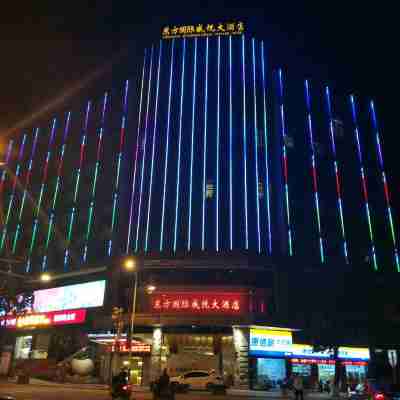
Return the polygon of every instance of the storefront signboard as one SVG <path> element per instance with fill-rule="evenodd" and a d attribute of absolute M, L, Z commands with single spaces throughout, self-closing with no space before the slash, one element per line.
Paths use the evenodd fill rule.
<path fill-rule="evenodd" d="M 151 345 L 147 343 L 136 341 L 132 342 L 131 347 L 130 349 L 129 346 L 125 341 L 119 343 L 119 352 L 126 353 L 130 352 L 135 353 L 150 353 L 151 351 Z M 116 352 L 116 347 L 115 342 L 110 348 L 112 352 Z"/>
<path fill-rule="evenodd" d="M 297 344 L 293 344 L 291 350 L 292 356 L 298 358 L 313 358 L 325 359 L 330 358 L 333 356 L 333 352 L 330 350 L 318 351 L 314 351 L 313 347 L 309 345 Z"/>
<path fill-rule="evenodd" d="M 339 347 L 338 354 L 338 358 L 341 359 L 345 360 L 362 361 L 369 361 L 370 357 L 370 353 L 368 348 L 346 347 Z"/>
<path fill-rule="evenodd" d="M 234 315 L 248 312 L 248 298 L 245 293 L 203 292 L 162 292 L 151 295 L 151 311 L 154 313 L 177 314 L 230 314 Z"/>
<path fill-rule="evenodd" d="M 256 328 L 250 328 L 250 347 L 249 352 L 251 356 L 261 357 L 265 356 L 272 357 L 281 357 L 291 355 L 292 349 L 292 331 L 270 329 Z"/>
<path fill-rule="evenodd" d="M 79 309 L 77 310 L 68 310 L 44 313 L 35 313 L 17 316 L 8 316 L 0 318 L 0 327 L 3 327 L 11 329 L 34 328 L 54 326 L 76 324 L 84 323 L 86 319 L 86 309 Z"/>

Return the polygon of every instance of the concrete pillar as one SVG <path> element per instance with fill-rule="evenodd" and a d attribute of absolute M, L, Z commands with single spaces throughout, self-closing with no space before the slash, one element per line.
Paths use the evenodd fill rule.
<path fill-rule="evenodd" d="M 238 387 L 245 388 L 249 388 L 249 328 L 235 327 L 233 329 L 233 340 L 235 351 L 235 368 L 234 385 Z"/>
<path fill-rule="evenodd" d="M 152 348 L 151 352 L 150 373 L 150 381 L 154 381 L 160 376 L 162 369 L 162 353 L 163 333 L 161 327 L 156 327 L 153 329 Z"/>

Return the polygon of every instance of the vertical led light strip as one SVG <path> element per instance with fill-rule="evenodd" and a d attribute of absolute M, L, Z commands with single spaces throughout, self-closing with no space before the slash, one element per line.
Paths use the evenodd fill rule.
<path fill-rule="evenodd" d="M 17 245 L 21 231 L 22 227 L 21 223 L 27 194 L 28 194 L 33 165 L 33 162 L 36 150 L 37 142 L 40 129 L 36 128 L 30 157 L 29 161 L 28 168 L 26 175 L 24 189 L 21 203 L 18 215 L 18 222 L 16 230 L 14 236 L 12 246 L 12 254 L 15 254 Z"/>
<path fill-rule="evenodd" d="M 134 202 L 135 198 L 136 180 L 137 169 L 137 165 L 139 146 L 140 130 L 141 126 L 142 108 L 143 93 L 144 81 L 145 68 L 146 64 L 147 52 L 146 48 L 144 54 L 144 59 L 142 71 L 141 85 L 139 106 L 138 123 L 137 129 L 136 144 L 134 167 L 134 171 L 132 184 L 130 204 L 129 222 L 126 249 L 125 251 L 127 255 L 130 251 L 130 246 L 132 229 L 133 209 Z"/>
<path fill-rule="evenodd" d="M 220 234 L 219 223 L 219 210 L 220 188 L 220 141 L 220 69 L 221 61 L 220 40 L 220 36 L 218 36 L 217 41 L 217 121 L 216 144 L 216 251 L 219 252 L 219 238 Z"/>
<path fill-rule="evenodd" d="M 230 34 L 229 39 L 229 241 L 230 245 L 229 245 L 231 252 L 233 249 L 233 164 L 233 132 L 232 109 L 232 37 Z"/>
<path fill-rule="evenodd" d="M 180 105 L 179 125 L 178 148 L 177 169 L 176 186 L 176 190 L 175 213 L 174 234 L 173 251 L 176 252 L 177 246 L 177 239 L 179 216 L 179 210 L 180 188 L 180 178 L 181 156 L 182 128 L 183 107 L 184 93 L 185 67 L 186 44 L 186 40 L 184 37 L 183 42 L 182 64 L 181 75 L 181 82 Z"/>
<path fill-rule="evenodd" d="M 395 233 L 393 221 L 391 205 L 389 191 L 384 165 L 383 155 L 382 151 L 380 134 L 378 124 L 374 103 L 371 99 L 370 106 L 370 110 L 372 118 L 374 132 L 375 132 L 376 149 L 378 157 L 383 186 L 387 211 L 387 216 L 389 223 L 394 253 L 394 260 L 397 272 L 400 272 L 400 267 L 399 254 L 396 235 Z"/>
<path fill-rule="evenodd" d="M 171 111 L 171 103 L 172 85 L 174 61 L 174 53 L 175 41 L 173 38 L 171 48 L 171 61 L 170 72 L 169 85 L 168 106 L 167 119 L 166 138 L 165 155 L 164 170 L 163 189 L 162 212 L 161 220 L 160 243 L 160 251 L 163 251 L 164 247 L 164 231 L 165 217 L 166 195 L 167 185 L 168 167 L 169 145 L 170 133 Z"/>
<path fill-rule="evenodd" d="M 125 140 L 125 134 L 127 114 L 127 104 L 129 85 L 128 79 L 125 84 L 124 96 L 123 105 L 123 114 L 121 120 L 120 136 L 119 147 L 119 151 L 117 156 L 116 165 L 116 177 L 114 187 L 113 197 L 112 216 L 110 231 L 110 237 L 108 241 L 107 252 L 108 256 L 111 256 L 112 253 L 113 239 L 117 218 L 117 209 L 119 194 L 120 174 L 122 158 L 123 158 L 123 148 Z"/>
<path fill-rule="evenodd" d="M 372 226 L 369 203 L 367 184 L 367 179 L 365 175 L 364 168 L 364 163 L 361 145 L 360 138 L 360 131 L 358 121 L 356 105 L 355 99 L 353 95 L 350 95 L 350 99 L 351 107 L 355 138 L 356 138 L 357 151 L 360 167 L 360 173 L 361 183 L 364 200 L 365 208 L 369 231 L 370 244 L 371 252 L 373 263 L 374 270 L 377 271 L 378 267 Z"/>
<path fill-rule="evenodd" d="M 267 97 L 266 86 L 266 80 L 265 61 L 264 46 L 264 42 L 261 42 L 261 51 L 262 73 L 263 97 L 263 111 L 264 133 L 265 161 L 265 176 L 266 198 L 267 218 L 267 222 L 268 238 L 267 238 L 269 254 L 273 253 L 272 252 L 272 247 L 271 224 L 270 197 L 269 178 L 269 171 L 268 148 L 267 115 L 266 95 Z"/>
<path fill-rule="evenodd" d="M 44 254 L 42 260 L 42 271 L 45 271 L 47 269 L 48 255 L 47 255 L 53 229 L 54 223 L 55 213 L 55 209 L 57 201 L 58 194 L 60 189 L 61 181 L 61 174 L 63 165 L 64 157 L 66 146 L 66 142 L 68 135 L 70 126 L 71 112 L 68 111 L 65 126 L 63 140 L 60 152 L 59 160 L 57 168 L 57 174 L 56 183 L 52 200 L 47 234 L 46 236 L 45 249 Z"/>
<path fill-rule="evenodd" d="M 319 197 L 318 187 L 317 180 L 317 168 L 316 155 L 314 141 L 312 121 L 311 108 L 311 102 L 310 89 L 308 80 L 305 80 L 306 113 L 309 140 L 309 144 L 311 153 L 311 170 L 313 186 L 314 196 L 314 201 L 316 220 L 318 232 L 318 240 L 319 244 L 320 256 L 321 263 L 325 263 L 324 248 L 324 242 L 322 233 L 320 216 Z"/>
<path fill-rule="evenodd" d="M 14 141 L 12 140 L 10 140 L 8 144 L 6 155 L 6 157 L 3 168 L 1 176 L 0 187 L 0 195 L 2 195 L 5 180 L 7 175 L 7 171 L 8 165 L 10 158 L 13 145 Z"/>
<path fill-rule="evenodd" d="M 243 147 L 244 169 L 244 194 L 245 216 L 245 249 L 247 250 L 249 249 L 248 224 L 248 206 L 247 183 L 247 142 L 246 119 L 246 88 L 245 65 L 245 38 L 246 37 L 242 36 L 242 69 L 243 91 Z"/>
<path fill-rule="evenodd" d="M 194 49 L 193 72 L 193 91 L 192 114 L 191 141 L 190 160 L 190 171 L 189 194 L 189 204 L 188 227 L 188 235 L 187 250 L 190 251 L 192 244 L 192 236 L 191 238 L 192 230 L 192 205 L 193 183 L 193 174 L 194 152 L 194 146 L 195 124 L 195 120 L 196 98 L 196 90 L 197 68 L 197 36 L 194 40 Z"/>
<path fill-rule="evenodd" d="M 30 272 L 31 268 L 31 258 L 35 244 L 37 234 L 39 227 L 39 220 L 41 211 L 41 207 L 47 181 L 49 165 L 52 153 L 51 154 L 56 128 L 56 124 L 57 120 L 54 118 L 51 130 L 47 153 L 45 161 L 39 197 L 36 207 L 35 212 L 33 228 L 30 245 L 28 253 L 28 258 L 26 266 L 26 272 Z"/>
<path fill-rule="evenodd" d="M 259 254 L 261 251 L 261 245 L 260 222 L 260 218 L 259 195 L 259 181 L 258 158 L 258 137 L 257 114 L 257 105 L 256 82 L 256 68 L 255 45 L 255 40 L 253 37 L 252 42 L 252 47 L 253 69 L 253 84 L 254 106 L 254 144 L 255 158 L 254 156 L 255 164 L 255 192 L 256 206 L 257 228 L 257 248 Z"/>
<path fill-rule="evenodd" d="M 73 203 L 70 214 L 68 227 L 67 231 L 67 235 L 66 246 L 64 254 L 64 269 L 67 270 L 68 266 L 70 251 L 70 247 L 74 222 L 77 209 L 77 201 L 79 189 L 80 181 L 80 176 L 83 164 L 83 160 L 84 158 L 88 126 L 90 112 L 91 110 L 91 101 L 88 101 L 86 109 L 85 119 L 82 136 L 80 148 L 80 155 L 78 167 L 76 171 L 75 184 L 74 192 Z"/>
<path fill-rule="evenodd" d="M 210 38 L 206 37 L 206 43 L 205 66 L 205 91 L 204 114 L 204 124 L 203 147 L 203 182 L 202 205 L 202 250 L 205 251 L 205 223 L 206 189 L 206 184 L 207 184 L 206 180 L 207 152 L 207 119 L 208 97 L 208 73 L 209 39 Z"/>
<path fill-rule="evenodd" d="M 326 99 L 327 107 L 329 122 L 329 128 L 331 145 L 333 156 L 333 162 L 336 185 L 338 207 L 343 245 L 343 250 L 346 263 L 349 263 L 348 254 L 348 248 L 344 224 L 343 209 L 343 205 L 341 192 L 340 177 L 336 151 L 336 147 L 334 133 L 333 121 L 333 117 L 331 103 L 331 99 L 330 92 L 328 87 L 326 87 Z"/>
<path fill-rule="evenodd" d="M 144 139 L 143 146 L 143 150 L 141 172 L 139 199 L 136 231 L 135 248 L 135 252 L 138 252 L 139 242 L 139 234 L 141 222 L 142 201 L 143 195 L 143 190 L 145 169 L 144 168 L 146 160 L 147 139 L 148 133 L 148 126 L 149 112 L 151 92 L 152 80 L 152 73 L 153 61 L 154 47 L 152 46 L 151 50 L 150 61 L 149 80 L 147 97 L 147 101 L 145 121 Z"/>
<path fill-rule="evenodd" d="M 16 188 L 21 170 L 21 166 L 24 152 L 25 145 L 27 137 L 27 134 L 24 134 L 21 143 L 17 160 L 15 175 L 14 173 L 12 188 L 8 203 L 6 215 L 2 232 L 0 247 L 0 251 L 3 251 L 5 245 L 8 229 L 8 225 L 15 198 Z"/>
<path fill-rule="evenodd" d="M 146 253 L 148 250 L 149 235 L 150 221 L 151 209 L 152 197 L 152 190 L 154 170 L 154 163 L 156 143 L 157 135 L 158 107 L 159 92 L 160 80 L 160 75 L 162 52 L 162 41 L 160 41 L 159 53 L 158 58 L 157 76 L 156 89 L 155 108 L 154 115 L 154 122 L 152 144 L 151 161 L 150 178 L 148 198 L 148 206 L 146 224 L 146 229 L 145 244 L 144 249 Z"/>
<path fill-rule="evenodd" d="M 108 93 L 106 92 L 103 99 L 103 105 L 101 119 L 101 125 L 99 130 L 96 159 L 95 170 L 93 177 L 92 183 L 91 198 L 88 213 L 88 221 L 86 229 L 85 237 L 85 241 L 82 259 L 83 263 L 85 263 L 87 259 L 87 255 L 92 224 L 93 224 L 93 217 L 95 205 L 95 201 L 96 189 L 100 166 L 102 147 L 104 130 L 105 122 L 105 116 L 107 107 L 108 97 Z"/>
<path fill-rule="evenodd" d="M 286 143 L 286 139 L 287 137 L 285 119 L 284 103 L 283 82 L 282 71 L 280 68 L 278 72 L 279 76 L 279 86 L 280 108 L 281 126 L 282 148 L 282 159 L 284 175 L 285 202 L 286 206 L 286 215 L 288 234 L 289 256 L 293 256 L 292 231 L 291 221 L 290 214 L 289 194 L 288 179 L 288 165 Z"/>

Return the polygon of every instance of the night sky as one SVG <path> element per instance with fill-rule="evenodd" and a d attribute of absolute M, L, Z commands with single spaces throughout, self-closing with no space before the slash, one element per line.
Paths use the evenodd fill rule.
<path fill-rule="evenodd" d="M 247 32 L 267 41 L 272 66 L 281 66 L 302 78 L 309 77 L 332 86 L 337 92 L 348 94 L 352 92 L 363 98 L 375 98 L 380 116 L 388 176 L 391 183 L 393 201 L 399 214 L 400 195 L 398 190 L 400 179 L 396 161 L 398 141 L 396 91 L 398 84 L 398 28 L 397 13 L 394 5 L 384 7 L 383 3 L 360 2 L 358 6 L 343 2 L 264 2 L 234 1 L 172 2 L 106 1 L 99 0 L 82 2 L 52 2 L 50 6 L 44 2 L 27 2 L 12 6 L 3 6 L 0 19 L 0 40 L 1 52 L 0 75 L 0 135 L 11 134 L 14 127 L 21 128 L 25 119 L 27 128 L 35 123 L 28 118 L 48 104 L 54 104 L 54 99 L 63 97 L 67 90 L 79 85 L 86 77 L 95 77 L 66 103 L 73 103 L 77 97 L 84 98 L 119 83 L 124 79 L 136 75 L 135 66 L 142 55 L 142 49 L 160 38 L 161 27 L 165 25 L 202 23 L 235 20 L 245 21 Z M 38 118 L 46 120 L 49 115 L 65 108 L 65 104 L 56 103 L 54 110 Z"/>

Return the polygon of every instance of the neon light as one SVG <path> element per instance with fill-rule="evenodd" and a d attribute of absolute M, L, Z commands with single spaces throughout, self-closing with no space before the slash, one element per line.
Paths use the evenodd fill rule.
<path fill-rule="evenodd" d="M 390 228 L 391 234 L 392 243 L 394 252 L 394 260 L 397 272 L 400 272 L 400 265 L 399 254 L 396 235 L 394 228 L 389 191 L 386 176 L 384 165 L 379 128 L 375 110 L 374 102 L 371 99 L 370 106 L 370 110 L 373 124 L 373 128 L 375 132 L 376 148 L 377 153 L 379 161 L 379 165 L 382 178 L 382 182 L 384 190 L 387 212 L 387 216 Z"/>
<path fill-rule="evenodd" d="M 178 149 L 177 171 L 176 188 L 176 202 L 175 213 L 174 236 L 173 251 L 176 252 L 177 246 L 177 238 L 179 210 L 180 175 L 181 157 L 182 128 L 183 103 L 184 97 L 184 90 L 185 68 L 186 42 L 186 39 L 184 37 L 183 42 L 182 67 L 181 78 L 181 83 L 180 106 L 179 126 Z"/>
<path fill-rule="evenodd" d="M 0 247 L 0 251 L 4 250 L 4 245 L 5 245 L 8 228 L 9 221 L 14 202 L 16 192 L 16 188 L 19 176 L 21 171 L 21 167 L 23 156 L 27 135 L 28 134 L 24 134 L 22 138 L 21 146 L 20 147 L 17 161 L 16 170 L 15 174 L 14 174 L 12 187 L 11 194 L 9 198 L 6 216 L 3 227 L 1 240 Z"/>
<path fill-rule="evenodd" d="M 4 184 L 7 174 L 7 169 L 11 154 L 12 149 L 14 142 L 13 140 L 10 140 L 8 144 L 6 155 L 6 158 L 4 164 L 3 170 L 1 175 L 0 188 L 0 195 L 2 194 L 4 186 Z"/>
<path fill-rule="evenodd" d="M 139 113 L 139 117 L 137 129 L 135 158 L 134 167 L 134 172 L 131 192 L 130 211 L 129 218 L 128 233 L 126 249 L 126 253 L 128 254 L 130 250 L 131 233 L 132 229 L 133 210 L 133 206 L 135 197 L 136 181 L 137 165 L 139 145 L 140 130 L 141 126 L 142 108 L 143 93 L 144 81 L 145 68 L 146 62 L 147 50 L 145 49 L 143 66 L 142 71 L 141 87 L 140 94 Z"/>
<path fill-rule="evenodd" d="M 254 106 L 254 144 L 255 158 L 254 156 L 255 162 L 255 186 L 257 223 L 257 248 L 259 253 L 261 252 L 260 221 L 259 193 L 259 181 L 258 158 L 258 138 L 257 115 L 257 105 L 256 82 L 256 70 L 255 47 L 255 41 L 253 37 L 252 42 L 252 47 L 253 69 L 253 84 Z"/>
<path fill-rule="evenodd" d="M 264 135 L 265 157 L 265 175 L 266 197 L 267 219 L 268 239 L 267 237 L 269 253 L 272 254 L 272 246 L 271 223 L 270 201 L 269 180 L 269 172 L 268 149 L 268 143 L 267 120 L 266 93 L 265 63 L 264 46 L 264 42 L 261 42 L 261 54 L 262 70 L 263 92 L 263 107 Z"/>
<path fill-rule="evenodd" d="M 160 79 L 161 60 L 162 54 L 162 41 L 160 41 L 159 55 L 158 60 L 157 74 L 156 93 L 154 117 L 154 126 L 153 131 L 151 160 L 150 179 L 148 199 L 148 207 L 146 225 L 145 248 L 145 252 L 149 251 L 148 250 L 149 233 L 150 221 L 151 205 L 152 199 L 152 189 L 154 169 L 154 163 L 156 143 L 157 124 L 158 108 L 159 89 Z"/>
<path fill-rule="evenodd" d="M 33 164 L 33 160 L 35 155 L 37 142 L 39 133 L 39 128 L 36 128 L 30 157 L 27 171 L 25 181 L 24 190 L 20 207 L 18 217 L 18 223 L 14 237 L 12 247 L 12 254 L 15 254 L 18 241 L 21 231 L 22 227 L 21 225 L 25 202 L 29 187 L 32 170 Z"/>
<path fill-rule="evenodd" d="M 367 178 L 364 172 L 364 164 L 362 150 L 360 140 L 359 126 L 358 122 L 356 106 L 355 99 L 352 94 L 350 97 L 352 116 L 357 147 L 357 151 L 360 167 L 361 188 L 363 193 L 366 214 L 369 231 L 370 246 L 370 250 L 372 255 L 374 271 L 378 271 L 378 267 L 375 246 L 369 205 L 367 185 Z"/>
<path fill-rule="evenodd" d="M 220 236 L 219 227 L 219 191 L 220 169 L 219 171 L 220 158 L 219 154 L 220 148 L 220 64 L 221 64 L 220 60 L 221 56 L 220 45 L 220 36 L 218 36 L 217 47 L 217 127 L 216 150 L 216 251 L 219 252 L 219 234 Z"/>
<path fill-rule="evenodd" d="M 85 238 L 84 251 L 83 255 L 82 260 L 85 263 L 87 259 L 87 255 L 90 236 L 93 219 L 94 210 L 95 204 L 95 200 L 96 188 L 99 171 L 101 158 L 101 154 L 103 139 L 105 120 L 105 116 L 107 105 L 108 97 L 108 93 L 106 92 L 103 99 L 103 106 L 101 118 L 101 126 L 99 132 L 98 140 L 97 145 L 97 153 L 96 158 L 95 171 L 94 176 L 92 181 L 91 200 L 89 208 L 88 217 L 88 222 L 86 230 Z"/>
<path fill-rule="evenodd" d="M 188 235 L 187 250 L 189 251 L 191 250 L 192 212 L 192 205 L 193 183 L 193 173 L 194 151 L 194 145 L 195 123 L 195 119 L 196 97 L 196 89 L 197 67 L 197 38 L 195 38 L 194 45 L 193 75 L 193 92 L 192 115 L 191 143 L 190 164 L 190 172 L 189 195 L 189 205 L 188 228 Z"/>
<path fill-rule="evenodd" d="M 171 63 L 169 85 L 168 110 L 167 116 L 168 120 L 167 122 L 166 137 L 165 159 L 164 168 L 163 191 L 162 214 L 161 226 L 160 239 L 160 251 L 163 251 L 164 245 L 164 233 L 165 213 L 167 181 L 168 167 L 169 146 L 170 126 L 171 104 L 172 82 L 173 74 L 174 58 L 174 54 L 175 40 L 173 40 L 171 48 Z"/>
<path fill-rule="evenodd" d="M 47 181 L 48 172 L 49 164 L 51 157 L 51 151 L 55 135 L 56 129 L 56 124 L 57 120 L 54 118 L 51 130 L 47 153 L 43 173 L 39 198 L 36 207 L 36 211 L 34 216 L 33 231 L 30 245 L 28 255 L 28 259 L 26 267 L 27 272 L 29 272 L 31 267 L 31 258 L 34 247 L 37 234 L 39 228 L 39 224 L 40 220 L 39 219 L 41 211 L 41 207 Z"/>
<path fill-rule="evenodd" d="M 247 183 L 247 143 L 246 120 L 246 88 L 245 65 L 245 39 L 242 35 L 242 69 L 243 91 L 243 146 L 244 168 L 244 193 L 245 215 L 245 248 L 247 251 L 249 247 L 248 228 L 248 206 Z"/>
<path fill-rule="evenodd" d="M 338 164 L 336 152 L 336 147 L 334 135 L 333 122 L 333 118 L 331 104 L 330 92 L 328 87 L 326 87 L 326 97 L 327 107 L 329 122 L 329 126 L 331 145 L 333 155 L 334 159 L 333 163 L 336 182 L 337 199 L 338 203 L 338 209 L 340 220 L 341 231 L 343 244 L 343 250 L 346 263 L 349 263 L 348 254 L 348 248 L 344 224 L 343 211 L 343 205 L 341 192 L 340 177 Z"/>
<path fill-rule="evenodd" d="M 229 36 L 229 214 L 230 246 L 230 250 L 233 251 L 233 168 L 232 166 L 233 162 L 233 132 L 232 109 L 232 38 L 233 37 Z"/>
<path fill-rule="evenodd" d="M 71 241 L 74 222 L 77 204 L 78 192 L 79 192 L 80 174 L 82 169 L 86 142 L 90 111 L 91 111 L 91 101 L 88 101 L 86 109 L 85 120 L 83 130 L 81 143 L 80 150 L 80 157 L 78 166 L 76 171 L 75 186 L 74 194 L 73 203 L 71 210 L 70 219 L 69 224 L 67 230 L 67 235 L 66 246 L 64 256 L 64 269 L 66 270 L 68 265 L 70 253 L 69 249 Z"/>
<path fill-rule="evenodd" d="M 308 80 L 305 80 L 305 86 L 306 108 L 306 115 L 309 138 L 309 143 L 311 154 L 311 170 L 313 187 L 314 195 L 314 205 L 315 209 L 317 226 L 318 234 L 318 238 L 320 253 L 320 257 L 321 263 L 325 263 L 324 248 L 324 243 L 321 226 L 320 217 L 319 196 L 317 180 L 317 169 L 315 147 L 314 142 L 312 121 L 311 108 L 311 100 L 309 84 Z"/>
<path fill-rule="evenodd" d="M 202 250 L 205 251 L 205 213 L 206 191 L 206 166 L 207 160 L 206 156 L 207 150 L 207 118 L 208 96 L 208 70 L 209 40 L 207 36 L 206 40 L 205 71 L 205 92 L 204 115 L 204 128 L 203 151 L 203 191 L 202 196 L 203 194 L 202 203 Z"/>
<path fill-rule="evenodd" d="M 285 201 L 286 207 L 286 218 L 288 233 L 288 244 L 289 256 L 293 256 L 292 234 L 292 230 L 290 214 L 289 194 L 288 179 L 288 165 L 286 143 L 286 139 L 287 137 L 285 119 L 284 105 L 283 82 L 282 71 L 280 68 L 278 72 L 279 76 L 279 86 L 280 108 L 281 126 L 282 148 L 282 161 L 284 176 Z"/>
<path fill-rule="evenodd" d="M 147 101 L 145 121 L 144 141 L 143 146 L 143 152 L 141 174 L 139 200 L 138 213 L 137 220 L 136 233 L 135 248 L 135 252 L 139 251 L 138 250 L 139 240 L 139 233 L 141 222 L 141 211 L 143 191 L 144 177 L 145 172 L 144 168 L 146 160 L 146 156 L 148 125 L 149 114 L 150 98 L 152 82 L 152 76 L 153 58 L 154 48 L 152 45 L 151 52 L 150 61 L 149 80 L 147 97 Z"/>
<path fill-rule="evenodd" d="M 42 271 L 46 271 L 47 267 L 48 256 L 47 255 L 53 229 L 55 214 L 55 210 L 60 184 L 60 180 L 64 158 L 64 156 L 66 145 L 66 141 L 68 136 L 70 125 L 71 112 L 68 112 L 67 115 L 64 133 L 63 140 L 58 163 L 56 184 L 54 192 L 53 197 L 50 215 L 48 229 L 46 237 L 45 250 L 44 255 L 42 261 Z"/>

